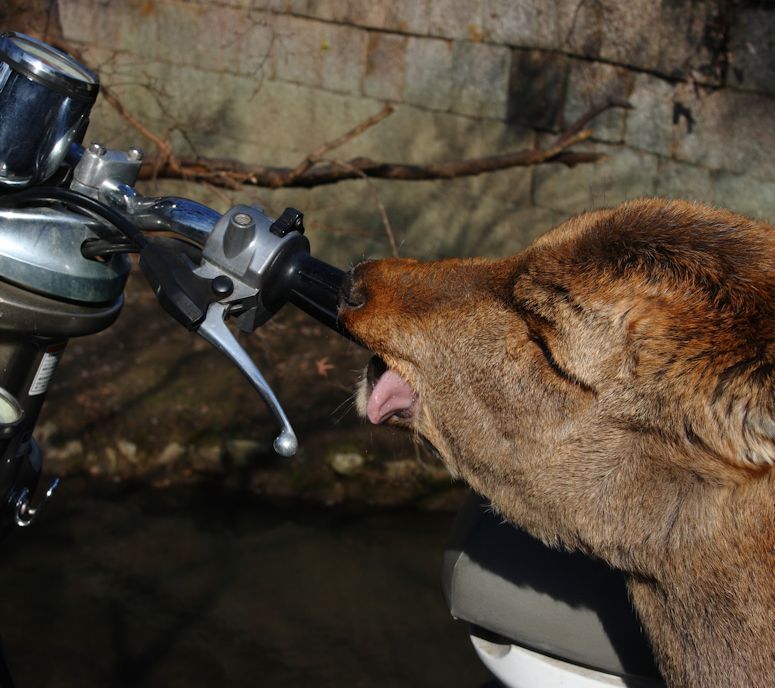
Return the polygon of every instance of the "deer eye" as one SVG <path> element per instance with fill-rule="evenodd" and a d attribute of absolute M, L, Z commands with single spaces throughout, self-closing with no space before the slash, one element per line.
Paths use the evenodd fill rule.
<path fill-rule="evenodd" d="M 557 329 L 556 325 L 544 316 L 526 308 L 521 308 L 520 313 L 527 328 L 528 337 L 541 353 L 550 370 L 565 382 L 575 385 L 585 391 L 594 392 L 593 388 L 560 363 L 553 353 L 550 343 L 549 333 L 556 333 Z"/>
<path fill-rule="evenodd" d="M 529 334 L 530 341 L 534 343 L 543 355 L 550 369 L 558 376 L 566 381 L 577 385 L 581 384 L 579 380 L 575 376 L 560 365 L 552 353 L 545 339 L 541 336 L 534 333 Z"/>

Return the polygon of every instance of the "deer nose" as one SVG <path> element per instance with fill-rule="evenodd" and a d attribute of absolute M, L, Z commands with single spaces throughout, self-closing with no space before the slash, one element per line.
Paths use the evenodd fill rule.
<path fill-rule="evenodd" d="M 340 289 L 339 300 L 339 305 L 341 309 L 348 309 L 355 310 L 364 306 L 366 302 L 366 291 L 359 282 L 355 279 L 352 270 L 345 275 Z"/>

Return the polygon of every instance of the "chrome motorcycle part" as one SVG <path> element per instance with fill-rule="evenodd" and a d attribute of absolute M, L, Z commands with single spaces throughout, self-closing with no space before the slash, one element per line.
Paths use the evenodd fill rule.
<path fill-rule="evenodd" d="M 2 306 L 0 321 L 0 386 L 17 401 L 22 410 L 21 419 L 16 427 L 0 435 L 0 535 L 16 523 L 14 507 L 24 488 L 32 495 L 38 483 L 42 468 L 41 451 L 31 436 L 52 379 L 69 337 L 93 334 L 106 328 L 114 322 L 123 304 L 123 296 L 120 292 L 111 304 L 86 304 L 54 299 L 5 282 L 0 282 L 0 302 Z"/>
<path fill-rule="evenodd" d="M 201 248 L 205 245 L 214 227 L 221 217 L 219 213 L 200 203 L 188 199 L 176 197 L 143 197 L 130 185 L 111 178 L 106 178 L 99 183 L 99 193 L 93 196 L 115 210 L 126 214 L 139 229 L 147 231 L 169 232 Z"/>
<path fill-rule="evenodd" d="M 248 331 L 254 330 L 260 304 L 259 296 L 261 277 L 282 251 L 297 244 L 298 237 L 307 243 L 297 232 L 282 239 L 270 233 L 271 221 L 258 209 L 239 205 L 218 221 L 206 244 L 198 267 L 184 255 L 165 246 L 150 243 L 140 251 L 140 267 L 162 306 L 172 317 L 189 329 L 193 330 L 228 357 L 245 375 L 267 404 L 281 426 L 281 432 L 274 442 L 275 451 L 282 456 L 292 456 L 297 451 L 298 441 L 287 417 L 276 397 L 256 366 L 226 326 L 225 317 L 236 314 L 241 326 Z M 261 312 L 262 322 L 272 315 Z"/>
<path fill-rule="evenodd" d="M 24 34 L 11 32 L 0 35 L 0 187 L 21 188 L 42 182 L 52 176 L 63 162 L 72 142 L 80 140 L 87 127 L 89 114 L 99 88 L 98 78 L 69 55 Z"/>
<path fill-rule="evenodd" d="M 37 187 L 0 197 L 0 207 L 16 208 L 28 206 L 59 204 L 97 218 L 100 224 L 107 224 L 106 231 L 110 232 L 112 228 L 133 242 L 137 248 L 141 249 L 147 245 L 148 241 L 138 227 L 123 214 L 108 206 L 96 199 L 61 187 L 50 186 L 48 187 Z"/>
<path fill-rule="evenodd" d="M 250 332 L 270 318 L 289 300 L 328 326 L 346 335 L 337 322 L 336 305 L 344 273 L 309 256 L 309 243 L 303 235 L 303 215 L 298 211 L 288 208 L 277 221 L 272 221 L 258 207 L 236 206 L 223 216 L 215 226 L 203 250 L 201 264 L 195 271 L 198 277 L 209 280 L 213 292 L 224 295 L 218 302 L 209 305 L 205 319 L 198 329 L 198 333 L 228 356 L 251 381 L 269 406 L 283 429 L 273 445 L 278 454 L 289 456 L 296 452 L 298 441 L 282 408 L 258 370 L 223 322 L 227 316 L 234 316 L 241 331 Z"/>
<path fill-rule="evenodd" d="M 112 189 L 121 185 L 132 186 L 137 180 L 142 164 L 142 151 L 137 148 L 131 148 L 126 152 L 108 149 L 98 142 L 93 142 L 83 153 L 78 163 L 73 170 L 73 177 L 70 188 L 74 191 L 102 201 L 101 192 L 103 188 Z"/>
<path fill-rule="evenodd" d="M 139 228 L 145 231 L 153 231 L 170 232 L 200 247 L 205 245 L 214 227 L 221 217 L 219 213 L 200 203 L 188 199 L 175 197 L 140 197 L 130 187 L 120 185 L 111 191 L 105 191 L 103 199 L 109 205 L 126 213 Z"/>
<path fill-rule="evenodd" d="M 43 498 L 39 503 L 37 507 L 30 507 L 31 496 L 28 488 L 23 488 L 16 500 L 14 506 L 14 520 L 17 526 L 22 527 L 27 527 L 33 523 L 43 509 L 58 487 L 61 482 L 59 478 L 55 478 L 50 485 Z"/>
<path fill-rule="evenodd" d="M 69 337 L 95 333 L 114 323 L 123 303 L 123 289 L 130 266 L 126 256 L 113 256 L 105 262 L 87 261 L 81 256 L 81 245 L 87 237 L 120 236 L 115 228 L 120 228 L 142 244 L 146 239 L 124 217 L 90 199 L 60 188 L 35 188 L 0 197 L 0 304 L 0 386 L 15 398 L 23 411 L 17 430 L 6 439 L 0 434 L 0 498 L 4 507 L 0 514 L 0 531 L 5 532 L 10 525 L 28 525 L 34 513 L 28 502 L 38 482 L 42 466 L 41 453 L 31 435 L 50 382 Z M 56 202 L 74 205 L 107 220 L 109 224 L 64 210 L 38 206 Z M 18 207 L 33 203 L 33 208 Z"/>
<path fill-rule="evenodd" d="M 126 255 L 115 255 L 102 262 L 82 259 L 81 246 L 87 239 L 99 237 L 106 232 L 103 225 L 80 214 L 52 208 L 22 208 L 0 209 L 0 273 L 2 279 L 42 294 L 84 303 L 105 303 L 114 301 L 122 292 L 131 266 Z"/>
<path fill-rule="evenodd" d="M 220 274 L 227 274 L 235 283 L 233 295 L 229 298 L 230 314 L 235 317 L 239 328 L 245 332 L 251 332 L 270 318 L 288 300 L 283 293 L 275 303 L 263 298 L 263 293 L 276 279 L 282 279 L 282 271 L 277 268 L 292 255 L 299 253 L 309 254 L 309 242 L 299 231 L 292 231 L 280 236 L 272 231 L 275 222 L 263 213 L 260 208 L 239 205 L 234 207 L 220 219 L 213 229 L 203 251 L 202 267 L 197 272 L 200 276 L 213 278 Z"/>
<path fill-rule="evenodd" d="M 228 307 L 221 303 L 214 303 L 209 306 L 204 322 L 199 326 L 197 331 L 203 338 L 227 356 L 245 375 L 267 404 L 281 426 L 281 431 L 274 441 L 273 446 L 278 454 L 285 457 L 293 456 L 296 452 L 298 447 L 298 440 L 283 409 L 272 390 L 252 360 L 240 345 L 225 323 Z"/>
<path fill-rule="evenodd" d="M 275 451 L 282 456 L 292 456 L 297 451 L 298 441 L 284 411 L 263 376 L 225 324 L 225 319 L 233 309 L 239 309 L 246 303 L 255 303 L 257 289 L 220 271 L 216 266 L 205 261 L 198 268 L 182 253 L 173 251 L 167 246 L 151 243 L 140 251 L 140 266 L 162 307 L 174 318 L 188 329 L 194 330 L 207 341 L 224 354 L 242 371 L 267 404 L 281 426 L 281 432 L 274 442 Z M 250 215 L 243 213 L 237 224 L 247 225 Z"/>
<path fill-rule="evenodd" d="M 42 468 L 42 455 L 31 435 L 50 381 L 65 344 L 62 340 L 56 342 L 14 333 L 14 335 L 0 334 L 0 403 L 3 419 L 0 425 L 0 533 L 4 533 L 17 522 L 17 516 L 23 520 L 27 510 L 22 508 L 25 503 L 29 507 L 29 500 L 38 483 Z"/>

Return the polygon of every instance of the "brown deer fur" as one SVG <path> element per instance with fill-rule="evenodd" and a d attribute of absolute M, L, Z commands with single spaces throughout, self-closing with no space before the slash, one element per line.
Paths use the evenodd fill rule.
<path fill-rule="evenodd" d="M 671 687 L 775 686 L 775 227 L 700 204 L 650 199 L 573 217 L 512 258 L 420 262 L 396 259 L 363 263 L 353 268 L 339 314 L 345 326 L 409 384 L 417 402 L 389 422 L 413 430 L 433 444 L 450 470 L 491 500 L 498 512 L 550 545 L 586 551 L 626 573 L 633 601 L 652 643 L 662 673 Z M 360 405 L 363 410 L 374 381 L 362 384 Z"/>

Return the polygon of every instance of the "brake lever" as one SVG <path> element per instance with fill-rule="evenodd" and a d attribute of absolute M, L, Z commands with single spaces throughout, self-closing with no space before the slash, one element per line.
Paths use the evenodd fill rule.
<path fill-rule="evenodd" d="M 232 265 L 221 254 L 216 261 L 207 260 L 205 252 L 198 267 L 182 253 L 155 241 L 149 241 L 140 252 L 140 266 L 162 307 L 177 321 L 191 331 L 195 332 L 229 358 L 247 378 L 265 402 L 281 427 L 281 431 L 273 443 L 275 451 L 283 457 L 294 456 L 298 447 L 298 440 L 280 403 L 263 376 L 226 325 L 225 320 L 229 315 L 237 314 L 237 323 L 243 331 L 251 331 L 260 323 L 270 318 L 276 308 L 267 309 L 260 300 L 260 291 L 256 286 L 257 276 L 236 274 Z M 294 249 L 298 243 L 292 238 L 285 241 L 279 241 L 275 248 Z M 251 258 L 255 249 L 251 238 L 241 247 Z M 266 257 L 270 266 L 278 258 L 280 251 L 271 250 Z M 214 244 L 221 248 L 221 229 L 217 224 Z M 227 252 L 235 247 L 227 240 L 225 244 Z M 231 222 L 230 216 L 226 216 L 225 224 Z M 245 218 L 245 213 L 236 213 Z M 258 211 L 250 209 L 258 216 Z"/>
<path fill-rule="evenodd" d="M 347 335 L 338 323 L 336 312 L 339 288 L 344 273 L 311 257 L 300 212 L 290 208 L 274 221 L 257 208 L 249 206 L 235 206 L 216 223 L 208 237 L 198 266 L 185 256 L 155 242 L 149 242 L 140 252 L 140 266 L 163 308 L 187 329 L 194 331 L 229 358 L 243 373 L 264 400 L 282 428 L 273 445 L 276 452 L 285 458 L 294 455 L 298 447 L 298 440 L 279 401 L 256 366 L 226 325 L 226 317 L 233 317 L 240 331 L 251 332 L 272 317 L 289 300 L 340 334 Z"/>
<path fill-rule="evenodd" d="M 240 369 L 260 395 L 277 419 L 281 427 L 281 431 L 274 441 L 273 446 L 277 454 L 286 457 L 294 456 L 298 447 L 298 439 L 283 409 L 274 393 L 255 364 L 238 342 L 225 323 L 229 307 L 220 301 L 209 305 L 204 319 L 196 331 L 202 337 L 209 343 L 224 354 Z"/>

